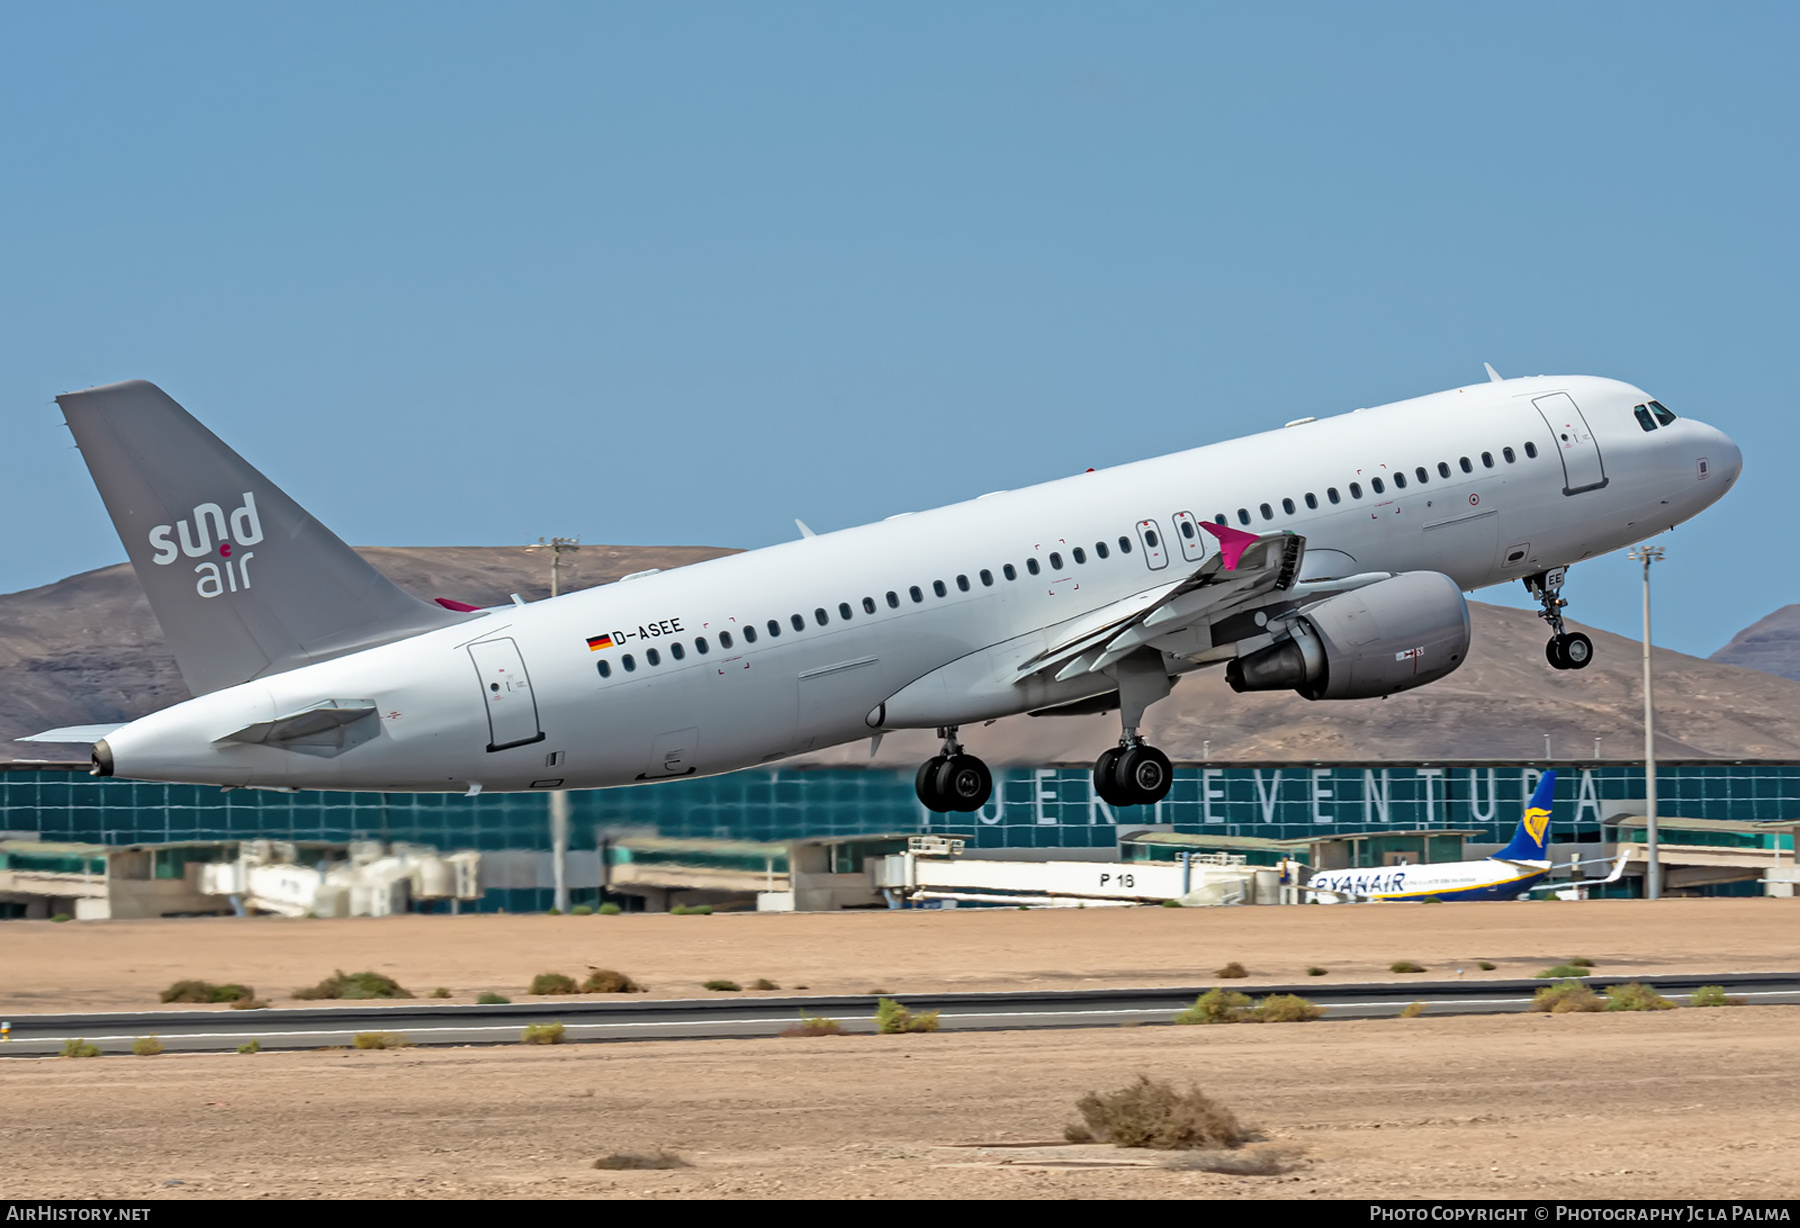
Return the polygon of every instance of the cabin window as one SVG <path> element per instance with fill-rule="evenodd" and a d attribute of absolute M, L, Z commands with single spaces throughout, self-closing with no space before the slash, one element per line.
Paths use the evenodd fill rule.
<path fill-rule="evenodd" d="M 966 592 L 970 591 L 970 583 L 966 574 L 959 574 L 956 578 L 956 583 L 959 591 Z"/>
<path fill-rule="evenodd" d="M 1327 497 L 1330 503 L 1335 505 L 1341 502 L 1338 489 L 1334 487 L 1327 490 Z"/>
<path fill-rule="evenodd" d="M 1296 510 L 1296 506 L 1294 502 L 1291 498 L 1284 498 L 1282 501 L 1282 506 L 1285 513 L 1289 515 L 1295 514 Z"/>
<path fill-rule="evenodd" d="M 701 636 L 696 638 L 695 645 L 696 652 L 703 656 L 707 655 L 710 650 L 706 637 Z"/>
<path fill-rule="evenodd" d="M 889 607 L 896 610 L 900 605 L 900 601 L 896 592 L 890 590 L 885 594 L 885 599 Z"/>
<path fill-rule="evenodd" d="M 1038 575 L 1040 572 L 1040 566 L 1035 557 L 1027 558 L 1026 567 L 1028 572 L 1032 575 Z"/>
<path fill-rule="evenodd" d="M 1429 478 L 1429 471 L 1422 466 L 1415 469 L 1415 474 L 1417 479 L 1420 484 L 1424 484 L 1428 482 Z"/>
<path fill-rule="evenodd" d="M 1106 543 L 1102 541 L 1096 543 L 1094 548 L 1096 557 L 1103 560 L 1109 557 L 1109 549 Z"/>
<path fill-rule="evenodd" d="M 1059 552 L 1051 552 L 1048 557 L 1048 560 L 1052 570 L 1057 571 L 1063 570 L 1063 559 Z"/>
<path fill-rule="evenodd" d="M 1191 521 L 1185 519 L 1178 522 L 1182 535 L 1189 540 L 1193 540 L 1196 536 L 1196 532 Z"/>
<path fill-rule="evenodd" d="M 659 650 L 654 648 L 646 649 L 646 662 L 653 667 L 661 665 Z"/>
<path fill-rule="evenodd" d="M 875 600 L 871 597 L 866 596 L 862 599 L 862 603 L 865 613 L 872 615 L 877 612 L 877 606 Z"/>
<path fill-rule="evenodd" d="M 730 650 L 733 646 L 733 637 L 729 631 L 723 631 L 719 633 L 719 641 L 723 649 Z M 746 635 L 753 638 L 753 628 L 746 628 Z"/>
<path fill-rule="evenodd" d="M 1439 462 L 1437 466 L 1440 478 L 1448 478 L 1451 476 L 1451 470 L 1448 462 Z"/>
<path fill-rule="evenodd" d="M 1246 526 L 1251 525 L 1251 518 L 1248 509 L 1240 507 L 1237 511 L 1237 518 L 1240 524 Z"/>
<path fill-rule="evenodd" d="M 626 653 L 621 659 L 621 665 L 626 672 L 634 672 L 636 667 L 636 663 L 632 654 Z"/>
<path fill-rule="evenodd" d="M 1016 580 L 1016 570 L 1011 563 L 1003 565 L 1002 574 L 1008 581 L 1012 581 Z"/>
<path fill-rule="evenodd" d="M 677 641 L 670 644 L 670 653 L 673 659 L 678 661 L 685 659 L 685 647 L 681 642 Z"/>
<path fill-rule="evenodd" d="M 1537 456 L 1537 450 L 1534 442 L 1528 441 L 1524 445 L 1524 450 L 1527 457 L 1535 459 Z"/>
<path fill-rule="evenodd" d="M 1492 454 L 1484 451 L 1481 455 L 1481 458 L 1484 468 L 1493 469 L 1495 463 Z"/>
<path fill-rule="evenodd" d="M 1259 505 L 1259 510 L 1261 515 L 1264 520 L 1269 520 L 1273 519 L 1273 511 L 1270 504 L 1264 503 Z"/>
<path fill-rule="evenodd" d="M 1383 481 L 1380 477 L 1371 479 L 1371 489 L 1373 493 L 1378 494 L 1384 493 L 1385 489 Z"/>
<path fill-rule="evenodd" d="M 908 591 L 911 599 L 915 604 L 923 602 L 923 594 L 921 589 L 916 585 L 910 587 Z"/>
<path fill-rule="evenodd" d="M 757 632 L 754 625 L 746 624 L 743 629 L 743 633 L 746 643 L 755 644 L 757 637 Z"/>
<path fill-rule="evenodd" d="M 1159 544 L 1158 533 L 1152 529 L 1148 529 L 1144 531 L 1144 539 L 1148 547 L 1155 549 Z"/>
<path fill-rule="evenodd" d="M 1128 537 L 1122 536 L 1117 539 L 1120 552 L 1123 554 L 1127 554 L 1131 553 L 1132 549 L 1131 541 Z"/>
<path fill-rule="evenodd" d="M 1473 467 L 1470 458 L 1466 457 L 1459 458 L 1459 465 L 1462 471 L 1466 474 L 1472 472 Z"/>
<path fill-rule="evenodd" d="M 771 619 L 766 622 L 766 629 L 768 633 L 772 638 L 777 637 L 781 634 L 781 629 L 780 624 L 777 620 Z"/>
<path fill-rule="evenodd" d="M 1348 483 L 1348 489 L 1353 499 L 1359 499 L 1363 497 L 1363 493 L 1360 484 L 1355 482 Z"/>
<path fill-rule="evenodd" d="M 1305 504 L 1310 509 L 1317 509 L 1319 505 L 1316 494 L 1309 492 L 1304 497 Z"/>
<path fill-rule="evenodd" d="M 945 584 L 942 580 L 935 580 L 932 584 L 933 592 L 940 598 L 946 596 L 947 592 L 947 588 Z"/>
<path fill-rule="evenodd" d="M 1516 456 L 1512 448 L 1509 446 L 1502 449 L 1502 456 L 1505 462 L 1509 464 L 1515 463 Z"/>
<path fill-rule="evenodd" d="M 994 580 L 992 572 L 986 569 L 982 569 L 978 574 L 981 581 L 984 587 L 990 587 L 994 585 Z"/>
<path fill-rule="evenodd" d="M 1658 422 L 1665 426 L 1671 425 L 1676 419 L 1676 415 L 1658 401 L 1650 400 L 1647 407 L 1653 412 Z"/>
<path fill-rule="evenodd" d="M 1407 479 L 1404 472 L 1395 472 L 1392 476 L 1393 483 L 1396 489 L 1404 489 L 1407 484 Z"/>
<path fill-rule="evenodd" d="M 1086 560 L 1086 553 L 1081 547 L 1074 547 L 1071 552 L 1073 560 L 1078 565 L 1085 564 Z"/>
<path fill-rule="evenodd" d="M 1657 429 L 1657 425 L 1646 405 L 1639 405 L 1634 407 L 1633 412 L 1642 430 L 1648 432 Z"/>
<path fill-rule="evenodd" d="M 805 624 L 803 617 L 797 613 L 790 615 L 790 621 L 795 631 L 803 631 Z M 820 611 L 821 615 L 824 612 Z"/>
<path fill-rule="evenodd" d="M 603 659 L 597 662 L 598 675 L 603 678 L 607 678 L 611 676 L 612 671 L 611 666 L 609 661 Z"/>
<path fill-rule="evenodd" d="M 852 607 L 846 602 L 840 604 L 838 608 L 840 618 L 844 621 L 850 621 L 853 615 Z"/>

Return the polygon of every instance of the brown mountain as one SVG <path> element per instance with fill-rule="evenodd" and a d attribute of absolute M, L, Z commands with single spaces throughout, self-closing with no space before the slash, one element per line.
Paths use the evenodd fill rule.
<path fill-rule="evenodd" d="M 1711 655 L 1710 660 L 1766 671 L 1791 679 L 1800 680 L 1800 604 L 1791 604 L 1781 608 L 1741 631 L 1724 647 Z"/>
<path fill-rule="evenodd" d="M 1640 649 L 1636 642 L 1589 628 L 1598 655 L 1585 672 L 1554 672 L 1543 661 L 1544 626 L 1529 612 L 1471 603 L 1476 641 L 1465 666 L 1438 684 L 1385 700 L 1311 703 L 1290 693 L 1235 695 L 1216 669 L 1187 677 L 1149 715 L 1145 734 L 1178 761 L 1311 760 L 1526 759 L 1543 757 L 1546 732 L 1558 759 L 1589 758 L 1599 737 L 1605 758 L 1637 757 L 1642 751 Z M 0 756 L 29 759 L 82 757 L 81 749 L 2 740 L 57 726 L 129 719 L 185 698 L 186 693 L 131 569 L 120 564 L 0 599 Z M 1800 680 L 1661 650 L 1656 653 L 1658 753 L 1672 757 L 1800 758 Z M 368 548 L 361 552 L 402 587 L 420 595 L 496 605 L 514 591 L 531 600 L 548 596 L 549 556 L 520 547 Z M 962 732 L 967 746 L 996 764 L 1086 763 L 1119 736 L 1116 714 L 1082 717 L 1012 718 Z M 717 548 L 585 546 L 563 557 L 562 589 L 570 592 L 653 567 L 672 568 L 731 552 Z M 936 739 L 925 731 L 886 736 L 874 764 L 909 767 L 933 752 Z M 787 761 L 788 764 L 870 764 L 867 741 Z"/>

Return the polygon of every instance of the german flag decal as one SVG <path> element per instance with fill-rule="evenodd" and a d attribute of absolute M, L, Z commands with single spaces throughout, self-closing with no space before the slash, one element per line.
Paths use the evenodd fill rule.
<path fill-rule="evenodd" d="M 603 634 L 598 636 L 588 637 L 587 643 L 591 651 L 598 651 L 616 646 L 614 638 L 611 634 Z"/>

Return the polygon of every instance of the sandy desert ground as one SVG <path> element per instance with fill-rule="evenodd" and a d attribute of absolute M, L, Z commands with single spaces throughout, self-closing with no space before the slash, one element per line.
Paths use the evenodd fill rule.
<path fill-rule="evenodd" d="M 1800 1197 L 1790 1140 L 1800 1133 L 1800 1006 L 1595 1015 L 1467 1017 L 1287 1024 L 586 1045 L 0 1061 L 7 1139 L 0 1197 L 1350 1197 Z M 7 1015 L 52 1009 L 143 1009 L 177 976 L 246 980 L 274 1000 L 336 968 L 385 970 L 421 994 L 442 983 L 463 1000 L 486 988 L 516 995 L 535 971 L 619 966 L 666 996 L 694 996 L 708 977 L 768 978 L 820 992 L 1206 983 L 1217 964 L 1240 959 L 1258 982 L 1301 980 L 1309 963 L 1330 968 L 1329 981 L 1389 979 L 1388 961 L 1414 958 L 1436 975 L 1521 976 L 1572 954 L 1592 958 L 1604 973 L 1800 968 L 1795 900 L 1674 901 L 1233 909 L 675 917 L 505 917 L 7 924 L 0 1004 Z M 1139 1074 L 1199 1085 L 1262 1129 L 1279 1171 L 1254 1177 L 1163 1167 L 1166 1157 L 1054 1145 L 1082 1093 L 1119 1087 Z M 602 1154 L 672 1149 L 688 1167 L 643 1171 L 594 1170 Z"/>
<path fill-rule="evenodd" d="M 1744 1007 L 1634 1015 L 1509 1016 L 1292 1024 L 500 1048 L 0 1061 L 8 1134 L 0 1197 L 475 1197 L 1004 1198 L 1333 1197 L 1792 1198 L 1800 1195 L 1791 1142 L 1800 1132 L 1799 1007 Z M 1203 1086 L 1290 1155 L 1281 1172 L 1253 1177 L 1136 1166 L 1135 1155 L 1102 1148 L 969 1147 L 1056 1141 L 1084 1091 L 1121 1086 L 1138 1073 Z M 691 1166 L 667 1171 L 595 1171 L 602 1154 L 669 1148 Z"/>
<path fill-rule="evenodd" d="M 1800 969 L 1800 899 L 1695 899 L 1220 909 L 984 910 L 784 914 L 406 917 L 338 920 L 210 919 L 86 923 L 8 922 L 0 971 L 0 1008 L 13 1012 L 153 1009 L 160 990 L 181 977 L 247 983 L 275 1005 L 336 969 L 384 971 L 421 996 L 442 985 L 463 1002 L 486 990 L 517 997 L 537 972 L 560 971 L 579 977 L 590 967 L 615 967 L 647 985 L 654 997 L 702 997 L 704 980 L 769 978 L 789 992 L 846 993 L 1207 984 L 1217 966 L 1239 960 L 1259 983 L 1306 981 L 1307 966 L 1325 967 L 1332 982 L 1394 979 L 1386 967 L 1403 958 L 1425 965 L 1428 977 L 1520 977 L 1572 956 L 1586 956 L 1608 975 Z"/>

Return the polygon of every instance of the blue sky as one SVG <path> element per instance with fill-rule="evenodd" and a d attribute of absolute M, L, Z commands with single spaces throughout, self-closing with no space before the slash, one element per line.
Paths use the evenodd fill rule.
<path fill-rule="evenodd" d="M 1743 481 L 1722 504 L 1670 535 L 1657 595 L 1658 641 L 1702 655 L 1800 591 L 1786 552 L 1797 435 L 1788 366 L 1795 348 L 1799 8 L 1789 5 L 1086 5 L 1082 4 L 0 5 L 0 507 L 0 591 L 35 586 L 124 556 L 50 399 L 56 392 L 136 376 L 156 381 L 354 544 L 502 544 L 579 533 L 587 542 L 765 544 L 792 536 L 795 515 L 821 531 L 1479 379 L 1484 359 L 1509 374 L 1578 372 L 1622 377 L 1735 435 L 1747 453 Z M 1627 635 L 1638 630 L 1636 569 L 1619 557 L 1575 569 L 1572 614 Z"/>

